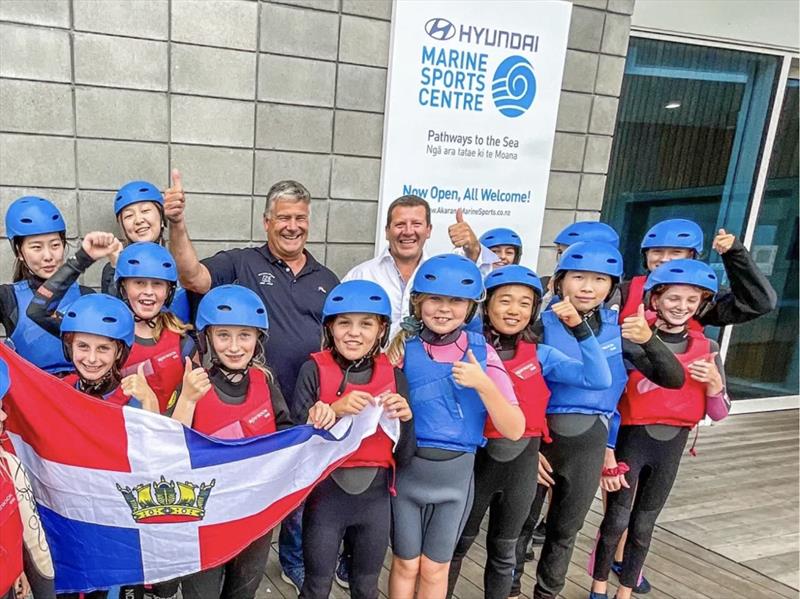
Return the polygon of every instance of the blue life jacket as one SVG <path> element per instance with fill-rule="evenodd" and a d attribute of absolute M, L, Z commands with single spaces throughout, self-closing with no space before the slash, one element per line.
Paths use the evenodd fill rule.
<path fill-rule="evenodd" d="M 600 414 L 610 418 L 613 414 L 626 384 L 628 377 L 622 354 L 622 341 L 617 311 L 599 309 L 601 324 L 600 330 L 596 337 L 607 359 L 612 378 L 611 387 L 603 390 L 589 390 L 566 384 L 547 381 L 552 393 L 547 408 L 547 414 L 564 413 Z M 544 343 L 554 347 L 570 357 L 581 361 L 580 347 L 577 340 L 552 311 L 544 311 L 541 317 L 544 328 Z"/>
<path fill-rule="evenodd" d="M 452 363 L 439 363 L 429 357 L 418 336 L 406 341 L 405 350 L 404 371 L 409 383 L 409 400 L 413 414 L 418 446 L 474 453 L 478 447 L 485 444 L 483 432 L 488 412 L 475 389 L 461 387 L 452 378 Z M 467 331 L 468 346 L 485 371 L 487 355 L 486 342 L 483 335 Z M 466 352 L 462 360 L 467 361 Z"/>
<path fill-rule="evenodd" d="M 477 333 L 483 335 L 484 324 L 482 315 L 480 310 L 476 310 L 475 316 L 466 324 L 465 329 L 469 332 Z"/>
<path fill-rule="evenodd" d="M 18 354 L 38 367 L 52 374 L 72 371 L 74 367 L 63 354 L 62 343 L 60 338 L 51 334 L 37 324 L 27 316 L 27 310 L 34 296 L 34 292 L 31 288 L 28 280 L 20 280 L 13 285 L 17 305 L 18 317 L 17 324 L 10 338 Z M 70 286 L 58 305 L 57 311 L 63 313 L 67 307 L 81 296 L 79 285 L 75 283 Z"/>

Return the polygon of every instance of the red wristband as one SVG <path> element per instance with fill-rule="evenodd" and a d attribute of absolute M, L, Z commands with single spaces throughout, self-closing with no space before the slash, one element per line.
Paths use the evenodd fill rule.
<path fill-rule="evenodd" d="M 602 476 L 609 477 L 617 476 L 622 475 L 630 471 L 629 466 L 624 462 L 618 462 L 617 466 L 613 468 L 608 468 L 604 467 L 602 471 Z"/>

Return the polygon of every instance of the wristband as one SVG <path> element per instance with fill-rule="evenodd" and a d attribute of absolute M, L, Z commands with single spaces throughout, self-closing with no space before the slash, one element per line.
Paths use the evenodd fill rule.
<path fill-rule="evenodd" d="M 629 466 L 624 462 L 618 462 L 617 466 L 613 468 L 604 467 L 602 471 L 602 476 L 607 477 L 612 477 L 622 475 L 630 471 Z"/>

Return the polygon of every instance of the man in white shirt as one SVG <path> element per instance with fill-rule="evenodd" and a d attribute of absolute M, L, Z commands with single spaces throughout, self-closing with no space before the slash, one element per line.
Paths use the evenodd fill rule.
<path fill-rule="evenodd" d="M 432 232 L 429 203 L 416 195 L 404 195 L 393 201 L 388 208 L 385 232 L 388 245 L 379 256 L 353 267 L 342 280 L 370 280 L 382 286 L 389 296 L 392 307 L 392 324 L 390 333 L 391 337 L 398 331 L 401 320 L 409 313 L 410 283 L 419 265 L 430 257 L 425 251 L 424 247 Z M 490 271 L 497 257 L 491 250 L 482 246 L 468 223 L 464 222 L 460 208 L 456 214 L 456 222 L 448 227 L 448 234 L 454 247 L 476 263 L 484 275 Z"/>

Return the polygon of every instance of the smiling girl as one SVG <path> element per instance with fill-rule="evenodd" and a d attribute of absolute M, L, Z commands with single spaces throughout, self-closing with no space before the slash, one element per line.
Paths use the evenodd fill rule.
<path fill-rule="evenodd" d="M 13 285 L 0 285 L 0 316 L 6 335 L 18 353 L 33 364 L 53 374 L 62 374 L 72 370 L 72 366 L 62 353 L 58 327 L 45 327 L 30 318 L 28 312 L 36 293 L 56 272 L 65 263 L 66 237 L 66 227 L 62 214 L 48 199 L 32 196 L 25 196 L 14 201 L 9 207 L 5 216 L 6 235 L 11 243 L 15 257 Z M 45 296 L 39 298 L 49 315 L 60 310 L 83 294 L 92 293 L 92 289 L 78 286 L 73 280 L 63 291 L 58 300 Z"/>
<path fill-rule="evenodd" d="M 420 597 L 442 597 L 446 595 L 449 564 L 472 502 L 475 452 L 484 442 L 483 431 L 489 415 L 499 435 L 518 440 L 524 433 L 524 418 L 515 398 L 512 384 L 500 358 L 481 334 L 464 330 L 465 322 L 472 318 L 485 292 L 478 266 L 462 256 L 446 254 L 430 258 L 419 267 L 411 288 L 411 317 L 403 322 L 403 329 L 393 340 L 388 353 L 395 363 L 403 362 L 403 369 L 409 383 L 409 399 L 414 416 L 418 449 L 408 465 L 397 470 L 397 496 L 393 498 L 393 559 L 390 577 L 390 595 L 400 599 L 413 597 L 417 586 Z"/>
<path fill-rule="evenodd" d="M 680 389 L 664 389 L 640 372 L 631 375 L 620 403 L 621 425 L 615 451 L 616 467 L 613 472 L 604 471 L 603 486 L 609 490 L 605 515 L 601 524 L 593 572 L 592 599 L 606 599 L 608 578 L 617 545 L 627 526 L 628 532 L 616 599 L 629 599 L 637 582 L 647 554 L 656 520 L 671 491 L 690 430 L 707 414 L 712 420 L 721 420 L 728 415 L 730 401 L 725 392 L 725 381 L 717 344 L 689 326 L 689 322 L 718 291 L 717 277 L 712 268 L 696 260 L 676 259 L 658 266 L 648 277 L 644 288 L 649 307 L 654 313 L 655 334 L 677 357 L 685 374 L 685 382 Z"/>

